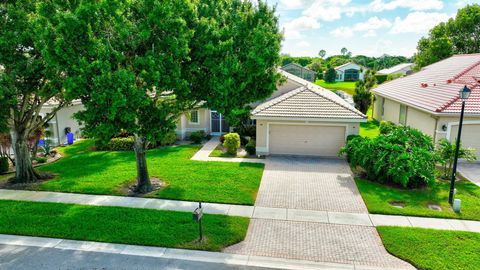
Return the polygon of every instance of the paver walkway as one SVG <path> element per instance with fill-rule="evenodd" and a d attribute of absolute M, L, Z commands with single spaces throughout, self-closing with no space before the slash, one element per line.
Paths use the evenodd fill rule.
<path fill-rule="evenodd" d="M 478 186 L 480 186 L 480 162 L 472 162 L 460 161 L 458 165 L 458 172 L 463 176 Z"/>

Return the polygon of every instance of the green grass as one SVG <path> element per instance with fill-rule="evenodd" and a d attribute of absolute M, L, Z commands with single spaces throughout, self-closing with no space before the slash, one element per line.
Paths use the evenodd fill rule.
<path fill-rule="evenodd" d="M 219 251 L 223 248 L 241 241 L 244 239 L 250 220 L 246 218 L 215 215 L 204 215 L 203 222 L 204 233 L 206 240 L 201 243 L 198 242 L 198 224 L 192 220 L 192 213 L 113 207 L 85 206 L 69 204 L 7 201 L 0 201 L 0 233 L 10 234 L 47 237 L 115 243 L 130 244 Z"/>
<path fill-rule="evenodd" d="M 168 185 L 150 196 L 171 199 L 253 205 L 263 171 L 264 164 L 217 162 L 211 162 L 193 161 L 189 159 L 199 150 L 200 145 L 188 145 L 149 150 L 147 154 L 148 167 L 151 177 L 158 177 Z M 59 150 L 66 156 L 56 162 L 40 167 L 38 170 L 52 172 L 58 176 L 53 179 L 39 184 L 32 188 L 42 190 L 65 192 L 99 194 L 125 195 L 126 191 L 125 186 L 135 182 L 136 174 L 135 157 L 132 151 L 120 152 L 90 151 L 94 144 L 92 140 L 84 140 Z"/>
<path fill-rule="evenodd" d="M 480 262 L 479 258 L 480 250 L 480 233 L 453 231 L 434 230 L 430 229 L 390 227 L 376 227 L 379 233 L 387 250 L 394 255 L 404 260 L 409 262 L 419 269 L 440 270 L 454 269 L 471 270 L 475 270 L 480 269 Z"/>
<path fill-rule="evenodd" d="M 315 83 L 316 84 L 324 88 L 332 90 L 340 90 L 344 91 L 349 94 L 352 95 L 354 94 L 355 87 L 355 83 L 357 82 L 340 82 L 328 83 L 323 80 L 316 80 Z"/>
<path fill-rule="evenodd" d="M 457 193 L 456 197 L 462 200 L 461 213 L 455 213 L 448 204 L 449 186 L 449 181 L 437 181 L 433 187 L 416 190 L 405 190 L 392 187 L 388 187 L 384 185 L 356 178 L 356 183 L 370 213 L 398 215 L 404 215 L 434 217 L 480 220 L 480 187 L 468 181 L 463 180 L 456 183 Z M 435 211 L 426 207 L 432 202 L 441 206 L 442 211 Z M 396 208 L 388 202 L 401 202 L 405 203 L 405 208 Z"/>
<path fill-rule="evenodd" d="M 365 137 L 374 138 L 378 136 L 380 134 L 379 129 L 379 122 L 374 120 L 371 120 L 365 123 L 360 123 L 360 128 L 359 135 Z"/>

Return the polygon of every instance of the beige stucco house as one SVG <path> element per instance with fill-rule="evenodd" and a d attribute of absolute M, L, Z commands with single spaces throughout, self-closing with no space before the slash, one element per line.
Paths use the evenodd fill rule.
<path fill-rule="evenodd" d="M 477 155 L 480 159 L 480 54 L 472 54 L 470 55 L 456 55 L 426 67 L 418 72 L 383 84 L 374 90 L 376 98 L 374 105 L 374 118 L 378 120 L 390 121 L 394 123 L 414 127 L 429 135 L 436 141 L 442 138 L 446 138 L 451 141 L 455 140 L 457 136 L 461 106 L 461 101 L 459 97 L 459 91 L 466 85 L 473 91 L 467 101 L 461 139 L 463 146 L 476 148 Z"/>
<path fill-rule="evenodd" d="M 335 82 L 352 81 L 363 80 L 365 73 L 367 69 L 357 64 L 352 62 L 349 62 L 342 65 L 335 67 L 336 75 L 336 77 Z"/>
<path fill-rule="evenodd" d="M 347 135 L 356 135 L 359 131 L 359 124 L 366 121 L 366 116 L 357 110 L 333 92 L 322 88 L 312 83 L 283 71 L 280 71 L 286 79 L 278 88 L 269 99 L 259 105 L 253 110 L 251 118 L 256 120 L 256 146 L 257 154 L 262 155 L 278 154 L 297 155 L 307 155 L 333 157 L 337 156 L 338 151 L 345 143 Z"/>

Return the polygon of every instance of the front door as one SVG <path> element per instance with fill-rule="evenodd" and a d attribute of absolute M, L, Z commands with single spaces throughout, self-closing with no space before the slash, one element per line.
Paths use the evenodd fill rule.
<path fill-rule="evenodd" d="M 220 134 L 229 132 L 229 127 L 224 117 L 219 112 L 215 111 L 211 111 L 211 133 L 214 135 L 220 135 Z"/>

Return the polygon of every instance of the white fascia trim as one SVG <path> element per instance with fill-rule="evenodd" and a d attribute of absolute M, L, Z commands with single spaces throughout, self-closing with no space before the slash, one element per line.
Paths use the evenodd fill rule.
<path fill-rule="evenodd" d="M 351 123 L 355 123 L 368 122 L 367 118 L 357 119 L 327 118 L 301 118 L 281 117 L 258 117 L 253 115 L 252 114 L 251 119 L 257 120 L 276 121 L 293 121 L 312 122 L 332 122 Z"/>
<path fill-rule="evenodd" d="M 459 122 L 451 122 L 447 124 L 447 129 L 446 133 L 447 133 L 446 137 L 450 142 L 451 140 L 451 131 L 453 126 L 458 126 L 459 124 Z M 480 124 L 480 120 L 475 120 L 477 121 L 465 121 L 464 120 L 463 125 L 477 124 Z"/>

